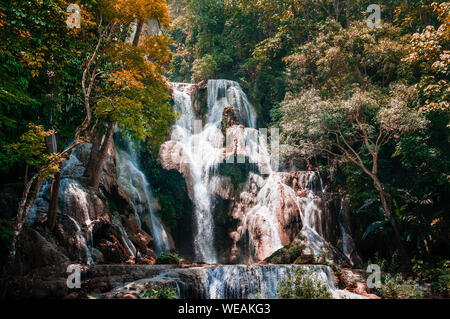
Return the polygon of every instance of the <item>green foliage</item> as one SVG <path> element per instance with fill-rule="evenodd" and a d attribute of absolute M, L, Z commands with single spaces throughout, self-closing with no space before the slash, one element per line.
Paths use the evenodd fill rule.
<path fill-rule="evenodd" d="M 402 260 L 398 250 L 396 250 L 388 259 L 381 257 L 379 252 L 375 252 L 373 256 L 369 258 L 364 268 L 366 269 L 369 264 L 375 264 L 380 266 L 381 271 L 391 273 L 403 273 L 401 272 L 407 273 L 411 270 L 409 265 L 404 263 Z"/>
<path fill-rule="evenodd" d="M 392 299 L 417 299 L 422 298 L 423 294 L 421 289 L 417 282 L 412 280 L 404 280 L 401 274 L 391 275 L 387 274 L 382 281 L 381 288 L 377 289 L 377 293 L 383 298 Z"/>
<path fill-rule="evenodd" d="M 300 264 L 300 260 L 303 252 L 304 246 L 296 242 L 292 243 L 292 244 L 282 248 L 278 250 L 265 260 L 266 262 L 276 264 L 291 264 L 295 262 Z"/>
<path fill-rule="evenodd" d="M 331 140 L 336 140 L 335 130 L 345 124 L 342 134 L 361 155 L 363 164 L 371 172 L 373 161 L 368 154 L 376 149 L 378 162 L 377 175 L 392 198 L 392 210 L 408 249 L 425 256 L 433 248 L 433 253 L 447 255 L 449 239 L 445 236 L 449 218 L 443 213 L 449 209 L 445 199 L 449 197 L 450 150 L 448 146 L 449 135 L 448 94 L 448 49 L 448 14 L 450 6 L 447 1 L 406 1 L 390 0 L 382 2 L 383 22 L 380 28 L 368 28 L 361 12 L 371 1 L 330 1 L 246 0 L 229 1 L 213 0 L 190 0 L 171 2 L 175 26 L 171 33 L 176 43 L 171 47 L 174 52 L 173 66 L 169 73 L 170 78 L 177 81 L 203 80 L 207 77 L 226 78 L 239 81 L 258 111 L 260 125 L 264 126 L 271 122 L 282 127 L 285 141 L 295 146 L 294 151 L 308 157 L 315 157 L 316 162 L 330 164 L 343 145 L 341 136 L 339 146 L 328 147 Z M 339 168 L 332 184 L 337 191 L 348 194 L 354 216 L 355 239 L 364 238 L 360 244 L 363 255 L 368 257 L 379 252 L 379 258 L 390 258 L 394 250 L 392 246 L 393 230 L 384 220 L 378 194 L 370 177 L 347 157 L 337 159 Z M 363 145 L 355 114 L 370 137 L 369 147 Z M 239 171 L 226 167 L 222 173 L 233 177 L 235 187 L 241 180 Z M 379 146 L 376 142 L 380 128 L 386 130 L 384 135 L 388 141 Z M 306 134 L 310 139 L 310 144 L 299 143 Z"/>
<path fill-rule="evenodd" d="M 412 270 L 416 276 L 422 280 L 431 283 L 432 293 L 438 295 L 446 297 L 450 296 L 450 260 L 443 260 L 436 262 L 427 262 L 420 259 L 412 259 L 411 263 L 412 265 Z"/>
<path fill-rule="evenodd" d="M 364 240 L 369 234 L 374 233 L 378 231 L 384 229 L 382 228 L 388 224 L 388 221 L 384 220 L 382 221 L 378 221 L 374 222 L 368 226 L 366 230 L 362 236 L 362 240 Z"/>
<path fill-rule="evenodd" d="M 328 289 L 327 285 L 320 281 L 319 276 L 317 272 L 311 269 L 307 268 L 299 268 L 295 270 L 292 279 L 286 279 L 278 283 L 278 289 L 277 296 L 282 299 L 331 299 L 332 296 Z"/>
<path fill-rule="evenodd" d="M 237 158 L 234 158 L 234 163 L 219 163 L 215 173 L 221 176 L 230 178 L 232 183 L 235 190 L 237 190 L 240 185 L 247 182 L 250 173 L 255 173 L 259 172 L 259 168 L 258 168 L 257 164 L 249 163 L 247 157 L 245 163 L 237 163 Z"/>
<path fill-rule="evenodd" d="M 206 55 L 200 59 L 195 60 L 192 67 L 193 77 L 194 81 L 198 82 L 214 78 L 214 76 L 216 72 L 216 63 L 211 55 Z"/>
<path fill-rule="evenodd" d="M 440 93 L 444 82 L 439 82 L 447 69 L 448 63 L 441 60 L 445 57 L 440 53 L 443 47 L 448 47 L 442 33 L 447 27 L 441 18 L 431 18 L 441 29 L 435 32 L 433 28 L 413 37 L 415 42 L 412 48 L 407 45 L 412 35 L 403 36 L 406 24 L 398 24 L 398 20 L 391 20 L 394 24 L 383 24 L 381 28 L 369 29 L 360 20 L 344 26 L 333 20 L 328 21 L 321 26 L 318 34 L 305 44 L 299 46 L 294 53 L 286 57 L 288 93 L 280 108 L 273 110 L 275 122 L 279 118 L 286 144 L 285 154 L 298 153 L 307 157 L 314 157 L 325 163 L 333 160 L 339 163 L 340 168 L 334 182 L 336 189 L 349 195 L 355 216 L 356 236 L 363 239 L 362 250 L 369 255 L 377 251 L 386 256 L 392 255 L 392 245 L 388 240 L 394 236 L 392 227 L 380 213 L 380 203 L 370 174 L 377 174 L 386 192 L 392 195 L 391 209 L 400 229 L 401 235 L 411 249 L 429 254 L 430 247 L 439 247 L 439 251 L 444 254 L 446 240 L 442 235 L 448 222 L 442 214 L 448 207 L 441 199 L 448 197 L 448 148 L 449 118 L 444 111 L 424 113 L 423 105 L 443 102 L 445 98 L 425 94 L 417 76 L 435 62 L 435 67 L 425 71 L 439 76 L 434 81 L 437 86 L 429 87 L 429 94 L 435 87 Z M 430 2 L 421 4 L 436 15 L 444 15 L 447 5 L 443 4 L 434 8 Z M 402 6 L 396 14 L 409 16 L 417 7 Z M 393 2 L 385 5 L 396 7 Z M 425 35 L 431 32 L 429 40 Z"/>
<path fill-rule="evenodd" d="M 178 295 L 177 290 L 176 288 L 168 287 L 162 287 L 160 286 L 156 288 L 149 290 L 145 290 L 140 293 L 139 296 L 140 299 L 178 299 Z"/>
<path fill-rule="evenodd" d="M 450 73 L 448 51 L 450 47 L 450 39 L 448 35 L 450 32 L 450 2 L 444 2 L 440 4 L 434 2 L 433 4 L 421 7 L 429 11 L 434 11 L 431 15 L 439 22 L 437 27 L 429 25 L 420 33 L 414 33 L 411 37 L 411 43 L 408 54 L 403 60 L 420 73 L 420 79 L 418 85 L 424 104 L 423 111 L 441 111 L 448 114 L 450 111 L 450 93 L 448 89 L 450 84 L 448 80 Z"/>
<path fill-rule="evenodd" d="M 142 152 L 140 160 L 142 164 L 143 170 L 151 183 L 152 187 L 152 195 L 158 200 L 160 207 L 159 215 L 163 223 L 169 230 L 177 245 L 183 241 L 186 241 L 189 237 L 189 230 L 184 226 L 192 223 L 191 214 L 193 205 L 187 193 L 187 188 L 186 183 L 182 175 L 175 170 L 165 171 L 157 160 L 156 154 L 146 152 Z"/>
<path fill-rule="evenodd" d="M 178 254 L 174 253 L 161 253 L 158 257 L 156 261 L 156 264 L 164 265 L 167 264 L 179 264 L 180 260 L 179 259 Z"/>
<path fill-rule="evenodd" d="M 20 137 L 18 142 L 5 146 L 7 153 L 10 157 L 10 162 L 13 163 L 23 161 L 28 165 L 34 168 L 39 168 L 47 162 L 49 158 L 46 147 L 45 138 L 54 134 L 54 130 L 45 131 L 42 126 L 36 126 L 31 123 L 29 125 L 29 130 Z"/>

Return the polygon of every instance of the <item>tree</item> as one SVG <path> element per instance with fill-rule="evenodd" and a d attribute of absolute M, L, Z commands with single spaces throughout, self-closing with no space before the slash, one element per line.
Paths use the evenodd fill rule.
<path fill-rule="evenodd" d="M 169 21 L 166 2 L 162 0 L 124 0 L 116 1 L 104 0 L 99 2 L 97 6 L 91 7 L 83 14 L 96 18 L 85 20 L 83 26 L 84 30 L 90 32 L 92 47 L 84 52 L 87 57 L 85 66 L 81 78 L 81 85 L 83 98 L 84 118 L 74 131 L 72 144 L 61 152 L 51 154 L 36 171 L 26 184 L 19 205 L 9 257 L 4 269 L 7 274 L 15 260 L 17 241 L 20 235 L 24 221 L 41 188 L 43 180 L 51 174 L 58 172 L 63 162 L 67 160 L 76 147 L 90 140 L 101 123 L 109 123 L 109 135 L 111 135 L 111 126 L 116 123 L 127 132 L 141 140 L 149 140 L 150 144 L 158 144 L 166 133 L 174 116 L 165 100 L 167 96 L 164 78 L 161 74 L 169 60 L 167 37 L 163 34 L 146 36 L 140 39 L 137 46 L 126 42 L 132 22 L 153 19 L 157 20 L 161 28 L 169 26 Z M 61 16 L 57 23 L 65 23 L 66 11 L 60 11 Z M 92 176 L 94 190 L 99 176 Z"/>
<path fill-rule="evenodd" d="M 384 215 L 393 228 L 397 245 L 404 258 L 408 260 L 397 223 L 392 213 L 391 197 L 379 177 L 379 158 L 381 150 L 391 141 L 411 132 L 425 128 L 427 121 L 417 109 L 418 96 L 415 88 L 399 84 L 393 86 L 388 99 L 358 89 L 348 98 L 325 100 L 321 98 L 317 90 L 309 90 L 295 96 L 289 95 L 280 107 L 283 117 L 281 124 L 285 140 L 292 150 L 308 156 L 325 153 L 341 161 L 350 161 L 356 165 L 372 180 L 374 188 L 378 191 Z"/>
<path fill-rule="evenodd" d="M 419 89 L 424 101 L 423 111 L 438 111 L 446 113 L 450 113 L 450 92 L 448 88 L 450 85 L 449 81 L 450 69 L 450 2 L 444 2 L 440 4 L 434 3 L 428 6 L 429 11 L 432 8 L 440 24 L 437 28 L 431 25 L 426 26 L 424 30 L 420 33 L 414 33 L 411 37 L 411 43 L 409 47 L 409 53 L 403 60 L 411 66 L 420 77 L 419 84 Z"/>

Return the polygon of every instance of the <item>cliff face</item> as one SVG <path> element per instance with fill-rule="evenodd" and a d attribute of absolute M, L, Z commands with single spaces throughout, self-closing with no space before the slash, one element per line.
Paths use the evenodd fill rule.
<path fill-rule="evenodd" d="M 51 182 L 47 180 L 27 218 L 26 227 L 23 234 L 17 260 L 17 269 L 23 274 L 37 268 L 73 263 L 89 264 L 102 263 L 154 263 L 156 257 L 153 250 L 152 221 L 149 212 L 149 203 L 144 199 L 138 199 L 139 194 L 126 188 L 131 184 L 143 191 L 146 186 L 144 181 L 133 181 L 136 175 L 127 171 L 123 155 L 115 153 L 114 146 L 110 147 L 103 169 L 99 191 L 95 192 L 87 187 L 85 178 L 83 177 L 92 147 L 90 144 L 83 144 L 75 150 L 71 157 L 64 165 L 61 172 L 61 183 L 58 201 L 57 218 L 57 224 L 54 231 L 50 232 L 47 227 L 47 215 L 49 203 Z M 124 182 L 124 174 L 128 175 Z M 134 194 L 136 198 L 130 196 Z"/>

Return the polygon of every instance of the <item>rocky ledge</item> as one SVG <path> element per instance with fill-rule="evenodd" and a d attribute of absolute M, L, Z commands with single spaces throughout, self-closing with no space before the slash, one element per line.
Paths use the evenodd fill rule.
<path fill-rule="evenodd" d="M 337 299 L 354 299 L 377 298 L 368 292 L 365 286 L 365 275 L 356 271 L 348 269 L 340 271 L 336 275 L 328 265 L 279 265 L 265 264 L 243 265 L 200 265 L 194 264 L 184 265 L 130 265 L 120 264 L 96 265 L 92 266 L 80 265 L 81 289 L 69 289 L 67 284 L 69 273 L 66 272 L 68 264 L 38 269 L 24 277 L 18 277 L 13 279 L 10 284 L 14 289 L 9 290 L 21 297 L 42 298 L 88 298 L 93 297 L 101 299 L 137 299 L 143 291 L 166 287 L 174 288 L 179 298 L 185 299 L 235 299 L 276 298 L 277 286 L 280 281 L 290 277 L 299 267 L 314 271 L 319 281 L 327 287 L 333 297 Z"/>

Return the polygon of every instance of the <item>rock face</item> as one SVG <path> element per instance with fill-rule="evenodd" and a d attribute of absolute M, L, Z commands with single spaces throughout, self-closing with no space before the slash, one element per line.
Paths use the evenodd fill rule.
<path fill-rule="evenodd" d="M 227 106 L 226 108 L 225 106 L 223 113 L 221 127 L 222 125 L 222 132 L 225 136 L 226 134 L 227 129 L 231 128 L 232 126 L 239 125 L 239 114 L 237 110 L 232 106 Z"/>
<path fill-rule="evenodd" d="M 272 169 L 272 160 L 266 138 L 256 130 L 256 116 L 245 95 L 237 83 L 224 80 L 209 80 L 208 91 L 206 125 L 201 129 L 194 130 L 194 122 L 202 118 L 193 106 L 199 104 L 192 92 L 196 89 L 187 84 L 173 84 L 173 94 L 176 108 L 182 114 L 173 129 L 172 140 L 165 143 L 160 149 L 159 160 L 165 169 L 176 169 L 186 178 L 189 194 L 196 207 L 199 222 L 193 227 L 196 234 L 194 245 L 207 245 L 199 250 L 199 260 L 218 261 L 228 263 L 249 263 L 264 260 L 279 249 L 295 241 L 301 240 L 307 255 L 327 255 L 329 260 L 344 265 L 353 265 L 361 262 L 351 236 L 347 201 L 338 194 L 328 193 L 318 172 L 308 171 L 297 171 L 298 167 L 308 167 L 308 164 L 295 157 L 284 163 L 295 171 L 287 172 L 279 172 Z M 218 260 L 213 254 L 215 237 L 205 238 L 204 233 L 217 233 L 217 228 L 223 228 L 225 224 L 218 225 L 214 216 L 223 214 L 224 208 L 231 221 L 228 225 L 229 231 L 229 246 L 221 246 Z M 242 170 L 237 169 L 236 165 L 254 165 L 256 169 L 244 170 L 246 174 L 245 179 L 241 180 Z M 199 157 L 197 153 L 203 153 L 203 157 Z"/>
<path fill-rule="evenodd" d="M 127 184 L 120 180 L 118 162 L 123 164 L 124 159 L 117 154 L 112 144 L 108 152 L 101 178 L 99 192 L 95 192 L 88 188 L 83 177 L 92 147 L 90 144 L 84 144 L 75 149 L 69 160 L 63 166 L 61 172 L 61 182 L 57 213 L 57 223 L 55 231 L 50 234 L 46 228 L 47 215 L 50 197 L 51 180 L 45 183 L 36 201 L 27 218 L 27 228 L 23 235 L 25 239 L 18 252 L 18 263 L 17 268 L 21 274 L 25 274 L 33 269 L 60 264 L 75 263 L 87 264 L 104 263 L 155 263 L 156 256 L 153 250 L 155 241 L 150 233 L 154 234 L 153 226 L 157 223 L 162 227 L 152 216 L 149 212 L 151 203 L 137 200 L 130 196 L 134 194 L 121 186 Z M 132 185 L 146 187 L 144 181 L 136 182 Z M 127 177 L 127 182 L 138 174 L 135 172 Z M 165 250 L 170 249 L 169 239 L 166 238 L 167 246 Z"/>

